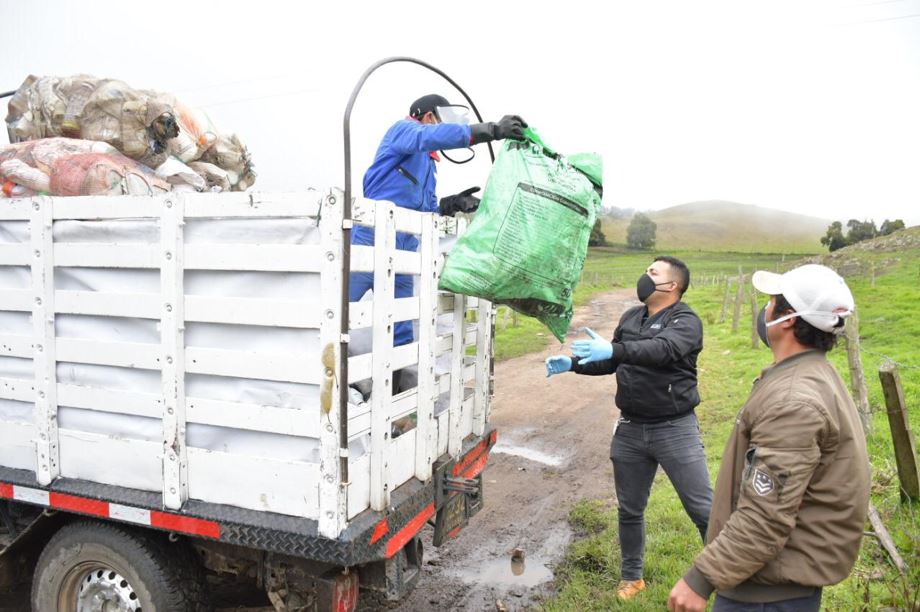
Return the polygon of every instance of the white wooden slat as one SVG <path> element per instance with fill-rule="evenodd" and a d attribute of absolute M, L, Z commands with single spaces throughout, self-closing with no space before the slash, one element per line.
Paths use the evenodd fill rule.
<path fill-rule="evenodd" d="M 32 213 L 30 222 L 31 245 L 33 253 L 31 265 L 31 274 L 33 295 L 32 318 L 33 336 L 35 340 L 33 358 L 36 390 L 35 407 L 37 469 L 36 478 L 40 485 L 49 485 L 60 473 L 60 448 L 59 443 L 56 368 L 56 341 L 54 319 L 54 260 L 52 204 L 49 198 L 35 198 L 32 203 Z"/>
<path fill-rule="evenodd" d="M 324 254 L 319 245 L 260 244 L 195 244 L 185 245 L 185 268 L 191 270 L 273 271 L 296 272 L 319 272 L 322 266 L 322 258 Z"/>
<path fill-rule="evenodd" d="M 461 414 L 460 436 L 463 440 L 473 432 L 473 422 L 474 418 L 473 413 L 475 406 L 475 395 L 471 389 L 466 389 L 471 393 L 466 394 L 462 404 L 463 408 Z"/>
<path fill-rule="evenodd" d="M 101 341 L 58 337 L 57 342 L 57 359 L 62 362 L 70 362 L 156 370 L 160 370 L 160 345 L 156 344 Z"/>
<path fill-rule="evenodd" d="M 349 357 L 349 384 L 370 378 L 374 374 L 373 367 L 374 353 L 368 353 L 366 354 Z M 391 370 L 397 370 L 418 363 L 418 343 L 412 343 L 410 344 L 392 348 L 391 351 L 392 358 L 390 364 Z"/>
<path fill-rule="evenodd" d="M 394 207 L 394 219 L 396 231 L 418 235 L 422 233 L 422 228 L 423 224 L 422 217 L 423 213 L 416 211 L 399 207 Z M 374 215 L 377 202 L 364 198 L 356 198 L 353 204 L 352 211 L 353 220 L 357 223 L 370 226 L 374 224 Z"/>
<path fill-rule="evenodd" d="M 448 454 L 452 457 L 459 456 L 462 443 L 462 437 L 460 431 L 463 385 L 463 363 L 464 351 L 462 330 L 465 323 L 465 296 L 457 295 L 455 299 L 454 322 L 452 337 L 450 374 L 451 378 L 449 408 L 450 416 L 448 438 Z"/>
<path fill-rule="evenodd" d="M 392 370 L 398 370 L 417 363 L 418 361 L 418 343 L 413 343 L 392 348 L 392 358 L 390 364 Z"/>
<path fill-rule="evenodd" d="M 215 400 L 203 398 L 186 397 L 186 422 L 196 423 L 228 428 L 265 432 L 300 437 L 319 438 L 319 421 L 314 411 L 238 402 Z"/>
<path fill-rule="evenodd" d="M 190 373 L 270 380 L 310 384 L 320 384 L 322 380 L 322 373 L 315 353 L 266 353 L 250 351 L 194 347 L 186 347 L 186 372 Z"/>
<path fill-rule="evenodd" d="M 397 437 L 389 443 L 387 452 L 389 465 L 388 473 L 390 490 L 394 490 L 414 476 L 416 445 L 416 438 L 411 431 Z"/>
<path fill-rule="evenodd" d="M 438 240 L 434 215 L 425 215 L 422 224 L 419 249 L 423 270 L 420 276 L 418 289 L 419 311 L 417 410 L 416 426 L 414 434 L 416 438 L 415 453 L 415 476 L 424 482 L 431 478 L 436 432 L 436 425 L 433 414 L 435 399 L 435 373 L 434 341 L 436 334 L 438 299 L 438 274 L 437 270 Z"/>
<path fill-rule="evenodd" d="M 2 289 L 0 292 L 0 310 L 8 311 L 31 312 L 33 305 L 33 291 L 29 289 Z"/>
<path fill-rule="evenodd" d="M 164 196 L 148 197 L 126 196 L 110 196 L 106 197 L 90 196 L 82 197 L 63 197 L 51 198 L 54 219 L 96 220 L 124 218 L 159 218 L 162 207 Z"/>
<path fill-rule="evenodd" d="M 315 366 L 322 369 L 323 379 L 320 395 L 320 411 L 310 410 L 304 414 L 319 429 L 320 449 L 319 479 L 318 483 L 319 511 L 318 531 L 321 535 L 332 539 L 337 538 L 347 525 L 347 492 L 345 483 L 347 467 L 348 440 L 347 429 L 341 432 L 343 411 L 347 409 L 342 403 L 340 385 L 342 380 L 341 361 L 343 346 L 341 334 L 344 321 L 341 307 L 343 274 L 344 238 L 342 231 L 344 216 L 344 194 L 338 191 L 330 191 L 323 200 L 319 224 L 322 267 L 320 281 L 322 299 L 327 308 L 320 319 L 321 364 Z"/>
<path fill-rule="evenodd" d="M 366 301 L 349 303 L 349 330 L 365 328 L 372 325 L 372 319 L 373 305 L 371 301 L 367 300 Z"/>
<path fill-rule="evenodd" d="M 421 260 L 419 254 L 412 251 L 396 250 L 393 259 L 393 266 L 394 272 L 398 274 L 417 275 L 421 273 Z"/>
<path fill-rule="evenodd" d="M 34 440 L 36 436 L 35 427 L 33 423 L 3 422 L 0 428 L 0 465 L 8 468 L 29 470 L 34 472 L 36 468 L 36 457 Z"/>
<path fill-rule="evenodd" d="M 353 272 L 373 272 L 375 263 L 374 246 L 358 245 L 352 245 L 351 248 L 350 270 Z"/>
<path fill-rule="evenodd" d="M 191 498 L 207 502 L 314 519 L 318 518 L 318 494 L 319 468 L 317 464 L 241 455 L 189 447 L 189 494 Z"/>
<path fill-rule="evenodd" d="M 33 347 L 33 337 L 30 335 L 8 334 L 0 334 L 0 356 L 27 358 L 32 359 L 34 350 Z"/>
<path fill-rule="evenodd" d="M 372 326 L 373 301 L 366 301 L 353 303 L 350 307 L 349 312 L 350 329 L 358 329 Z M 404 321 L 418 319 L 419 315 L 419 297 L 408 297 L 406 298 L 399 298 L 394 300 L 394 321 Z"/>
<path fill-rule="evenodd" d="M 0 399 L 12 400 L 26 402 L 34 402 L 36 398 L 35 383 L 34 379 L 0 378 Z"/>
<path fill-rule="evenodd" d="M 103 434 L 61 429 L 60 434 L 61 476 L 128 488 L 158 492 L 162 491 L 162 464 L 161 460 L 162 448 L 160 443 L 136 439 L 121 438 Z"/>
<path fill-rule="evenodd" d="M 0 207 L 0 221 L 24 221 L 30 218 L 32 206 L 32 200 L 28 198 L 19 198 L 15 199 L 5 200 L 2 207 Z"/>
<path fill-rule="evenodd" d="M 0 266 L 23 266 L 30 265 L 32 252 L 29 244 L 23 243 L 21 244 L 0 244 Z"/>
<path fill-rule="evenodd" d="M 237 218 L 256 217 L 260 218 L 275 217 L 317 217 L 323 195 L 314 189 L 303 192 L 262 194 L 257 192 L 206 194 L 186 194 L 185 218 Z"/>
<path fill-rule="evenodd" d="M 375 208 L 374 287 L 374 310 L 372 370 L 370 477 L 370 507 L 377 512 L 387 510 L 390 495 L 387 472 L 387 453 L 391 424 L 387 414 L 392 394 L 392 368 L 394 325 L 393 310 L 395 289 L 393 265 L 395 242 L 394 205 L 388 202 L 377 202 Z"/>
<path fill-rule="evenodd" d="M 305 329 L 319 329 L 322 322 L 324 310 L 322 305 L 329 304 L 324 292 L 322 302 L 302 300 L 288 300 L 228 297 L 217 297 L 190 295 L 185 296 L 185 320 L 191 322 L 202 322 L 285 327 Z"/>
<path fill-rule="evenodd" d="M 490 302 L 480 298 L 477 310 L 478 315 L 476 345 L 475 374 L 475 401 L 473 411 L 473 417 L 472 432 L 478 436 L 484 435 L 488 415 L 491 383 L 492 333 L 495 311 Z"/>
<path fill-rule="evenodd" d="M 454 309 L 454 294 L 445 292 L 439 292 L 437 304 L 438 314 L 452 313 Z M 438 276 L 440 276 L 440 268 L 437 269 Z"/>
<path fill-rule="evenodd" d="M 453 333 L 440 336 L 438 336 L 435 342 L 435 353 L 437 357 L 449 351 L 453 350 L 454 342 L 455 342 Z M 477 333 L 474 327 L 473 329 L 466 331 L 463 340 L 463 347 L 474 345 L 476 343 Z M 456 325 L 454 329 L 457 329 Z"/>
<path fill-rule="evenodd" d="M 445 410 L 436 417 L 438 425 L 438 431 L 436 451 L 436 455 L 438 459 L 447 454 L 450 424 L 450 412 Z"/>
<path fill-rule="evenodd" d="M 163 398 L 161 394 L 105 389 L 58 383 L 57 389 L 59 405 L 64 406 L 120 414 L 124 414 L 159 419 L 162 415 Z"/>
<path fill-rule="evenodd" d="M 417 411 L 418 407 L 418 395 L 417 390 L 412 390 L 394 397 L 389 409 L 389 418 L 394 421 L 409 415 Z"/>
<path fill-rule="evenodd" d="M 55 311 L 59 314 L 72 314 L 125 317 L 153 319 L 159 319 L 162 310 L 161 297 L 159 293 L 114 293 L 90 291 L 59 290 L 55 291 Z"/>
<path fill-rule="evenodd" d="M 368 508 L 370 495 L 370 459 L 369 455 L 365 454 L 349 461 L 349 479 L 347 509 L 349 520 L 353 518 Z"/>
<path fill-rule="evenodd" d="M 188 491 L 186 439 L 184 282 L 184 261 L 185 249 L 183 232 L 184 218 L 184 197 L 164 198 L 160 227 L 162 260 L 160 273 L 161 283 L 161 381 L 163 398 L 162 433 L 163 504 L 167 508 L 180 509 L 188 498 Z"/>
<path fill-rule="evenodd" d="M 354 356 L 348 358 L 348 374 L 349 384 L 353 384 L 359 381 L 370 378 L 372 374 L 372 353 L 360 355 Z"/>
<path fill-rule="evenodd" d="M 54 264 L 59 267 L 90 267 L 148 269 L 160 267 L 161 255 L 159 245 L 144 244 L 90 243 L 55 243 Z"/>
<path fill-rule="evenodd" d="M 356 439 L 368 433 L 371 425 L 370 418 L 370 404 L 365 403 L 359 406 L 349 405 L 349 412 L 348 429 L 349 441 Z"/>

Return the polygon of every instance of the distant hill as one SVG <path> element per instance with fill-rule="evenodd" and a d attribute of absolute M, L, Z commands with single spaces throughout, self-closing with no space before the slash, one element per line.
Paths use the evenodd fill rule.
<path fill-rule="evenodd" d="M 846 277 L 870 274 L 873 269 L 881 273 L 905 260 L 914 260 L 920 253 L 920 226 L 913 226 L 887 235 L 859 242 L 830 253 L 826 253 L 808 258 L 804 261 L 822 264 L 833 268 Z"/>
<path fill-rule="evenodd" d="M 646 212 L 657 225 L 656 249 L 724 251 L 814 254 L 825 250 L 819 241 L 832 221 L 785 211 L 725 201 L 703 201 L 684 204 L 656 211 Z M 602 217 L 602 225 L 607 241 L 616 244 L 626 244 L 626 230 L 630 220 Z"/>

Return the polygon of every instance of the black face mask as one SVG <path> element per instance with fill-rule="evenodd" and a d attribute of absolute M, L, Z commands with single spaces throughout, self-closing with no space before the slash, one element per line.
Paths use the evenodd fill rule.
<path fill-rule="evenodd" d="M 758 315 L 756 323 L 757 333 L 764 344 L 768 347 L 770 347 L 769 339 L 767 335 L 766 318 L 766 311 L 768 304 L 761 309 Z"/>
<path fill-rule="evenodd" d="M 637 296 L 640 301 L 644 303 L 655 291 L 660 291 L 656 288 L 661 285 L 670 284 L 671 281 L 656 284 L 652 278 L 647 274 L 643 274 L 637 281 Z"/>

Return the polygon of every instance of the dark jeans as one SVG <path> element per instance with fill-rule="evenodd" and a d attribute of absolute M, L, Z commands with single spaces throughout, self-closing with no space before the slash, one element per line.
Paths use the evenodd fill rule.
<path fill-rule="evenodd" d="M 685 510 L 697 528 L 704 541 L 712 502 L 712 491 L 697 419 L 694 413 L 673 420 L 654 424 L 639 424 L 620 418 L 611 445 L 611 454 L 618 505 L 620 547 L 622 556 L 621 580 L 636 580 L 642 578 L 645 540 L 645 525 L 644 514 L 653 480 L 659 465 L 663 468 L 676 490 Z"/>
<path fill-rule="evenodd" d="M 815 594 L 811 596 L 766 603 L 756 603 L 740 602 L 717 594 L 711 612 L 819 612 L 822 595 L 822 588 L 817 588 Z"/>

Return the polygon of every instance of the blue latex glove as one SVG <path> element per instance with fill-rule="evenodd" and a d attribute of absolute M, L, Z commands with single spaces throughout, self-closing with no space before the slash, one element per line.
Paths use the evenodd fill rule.
<path fill-rule="evenodd" d="M 547 377 L 557 374 L 570 371 L 572 366 L 572 361 L 570 357 L 563 355 L 557 355 L 546 358 L 545 362 L 547 371 Z"/>
<path fill-rule="evenodd" d="M 583 329 L 591 338 L 591 340 L 582 340 L 573 342 L 572 347 L 573 353 L 579 360 L 580 365 L 603 360 L 610 359 L 613 355 L 613 346 L 610 342 L 602 338 L 594 331 L 587 327 Z"/>

